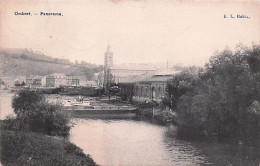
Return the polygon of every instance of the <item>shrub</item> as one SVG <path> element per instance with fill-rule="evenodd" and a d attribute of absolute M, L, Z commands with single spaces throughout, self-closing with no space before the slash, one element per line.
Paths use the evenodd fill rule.
<path fill-rule="evenodd" d="M 70 154 L 71 152 L 71 154 L 75 154 L 79 156 L 85 156 L 85 154 L 84 154 L 82 149 L 78 148 L 75 144 L 71 143 L 68 143 L 65 147 L 65 151 Z"/>
<path fill-rule="evenodd" d="M 208 111 L 207 108 L 207 96 L 203 95 L 189 96 L 191 95 L 184 95 L 180 98 L 178 106 L 178 124 L 184 127 L 192 127 L 199 128 L 203 129 L 205 127 L 205 123 L 207 120 Z"/>
<path fill-rule="evenodd" d="M 12 106 L 16 115 L 19 117 L 20 116 L 26 116 L 27 113 L 31 113 L 28 110 L 34 109 L 38 103 L 44 101 L 44 96 L 41 94 L 37 92 L 25 90 L 21 90 L 23 91 L 17 92 L 19 93 L 15 95 L 12 101 Z"/>
<path fill-rule="evenodd" d="M 52 165 L 59 166 L 94 166 L 96 165 L 92 158 L 88 155 L 85 155 L 80 148 L 78 148 L 73 144 L 62 139 L 57 139 L 53 137 L 49 137 L 45 135 L 32 133 L 33 132 L 26 132 L 16 131 L 18 132 L 3 130 L 0 136 L 0 142 L 2 146 L 0 146 L 0 159 L 2 164 L 6 166 L 22 165 L 31 166 L 54 166 Z M 72 147 L 72 150 L 68 151 L 68 147 Z"/>
<path fill-rule="evenodd" d="M 244 118 L 244 130 L 245 132 L 243 133 L 248 135 L 246 136 L 256 136 L 260 137 L 260 103 L 257 101 L 253 101 L 251 105 L 248 110 L 248 112 Z"/>
<path fill-rule="evenodd" d="M 257 115 L 255 116 L 259 116 L 260 114 L 260 103 L 258 101 L 254 101 L 251 105 L 248 110 L 248 112 Z"/>
<path fill-rule="evenodd" d="M 16 119 L 10 118 L 6 119 L 4 127 L 9 129 L 20 130 L 30 131 L 42 133 L 50 135 L 65 136 L 69 134 L 70 129 L 69 122 L 70 121 L 68 113 L 67 113 L 62 110 L 62 106 L 58 104 L 48 103 L 45 99 L 43 95 L 39 93 L 31 91 L 20 91 L 13 99 L 12 106 L 17 116 Z"/>

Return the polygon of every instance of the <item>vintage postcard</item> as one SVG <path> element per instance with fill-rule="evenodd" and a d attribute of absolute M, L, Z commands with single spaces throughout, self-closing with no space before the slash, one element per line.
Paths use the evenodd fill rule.
<path fill-rule="evenodd" d="M 256 166 L 260 165 L 260 12 L 260 1 L 232 0 L 233 1 L 186 0 L 57 0 L 0 0 L 0 144 L 0 165 L 69 165 L 134 166 L 175 166 L 211 165 L 242 166 L 247 165 Z"/>

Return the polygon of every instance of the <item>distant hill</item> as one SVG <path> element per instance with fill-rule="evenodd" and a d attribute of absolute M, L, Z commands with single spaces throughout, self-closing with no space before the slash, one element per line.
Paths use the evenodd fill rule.
<path fill-rule="evenodd" d="M 38 75 L 42 76 L 55 73 L 63 73 L 67 75 L 76 73 L 78 74 L 82 73 L 86 75 L 90 80 L 94 73 L 102 71 L 103 67 L 88 63 L 84 62 L 76 65 L 72 63 L 67 59 L 60 59 L 47 56 L 42 53 L 26 49 L 0 49 L 0 64 L 1 76 L 23 76 Z"/>

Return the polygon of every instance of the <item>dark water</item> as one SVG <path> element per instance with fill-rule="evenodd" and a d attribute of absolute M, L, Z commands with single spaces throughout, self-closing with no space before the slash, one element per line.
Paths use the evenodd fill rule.
<path fill-rule="evenodd" d="M 71 131 L 70 141 L 83 149 L 85 153 L 90 154 L 97 163 L 101 165 L 123 165 L 136 166 L 143 165 L 147 166 L 152 165 L 157 165 L 170 166 L 174 165 L 178 166 L 205 165 L 209 164 L 206 156 L 201 154 L 199 150 L 195 148 L 188 142 L 175 139 L 173 136 L 176 131 L 176 127 L 172 125 L 166 127 L 153 124 L 147 122 L 130 120 L 102 120 L 80 119 L 75 119 L 76 124 Z"/>

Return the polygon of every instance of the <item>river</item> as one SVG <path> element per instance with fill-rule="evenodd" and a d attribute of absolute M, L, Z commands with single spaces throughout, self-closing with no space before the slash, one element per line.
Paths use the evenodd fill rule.
<path fill-rule="evenodd" d="M 246 141 L 232 142 L 227 143 L 215 141 L 208 142 L 200 140 L 198 141 L 186 141 L 178 138 L 176 133 L 177 127 L 172 125 L 163 126 L 142 120 L 120 119 L 122 120 L 80 119 L 73 119 L 72 121 L 74 125 L 71 129 L 69 138 L 68 139 L 82 149 L 86 154 L 90 154 L 96 163 L 102 166 L 115 166 L 119 165 L 126 166 L 137 166 L 141 165 L 148 166 L 152 165 L 169 166 L 215 165 L 220 166 L 224 165 L 233 166 L 260 166 L 260 145 L 259 140 L 244 138 L 249 143 L 245 144 Z M 7 115 L 14 114 L 11 105 L 12 94 L 6 94 L 2 93 L 0 96 L 0 118 L 5 119 Z"/>
<path fill-rule="evenodd" d="M 12 107 L 11 108 L 12 102 L 12 98 L 13 94 L 9 93 L 0 93 L 0 120 L 2 120 L 6 118 L 6 117 L 10 115 L 14 115 L 14 113 Z"/>
<path fill-rule="evenodd" d="M 201 154 L 198 149 L 194 148 L 189 142 L 178 140 L 174 137 L 177 128 L 174 125 L 162 126 L 143 121 L 131 120 L 108 120 L 78 119 L 74 119 L 75 126 L 71 129 L 70 141 L 83 149 L 86 154 L 90 154 L 97 163 L 101 165 L 114 166 L 119 165 L 128 166 L 136 166 L 143 165 L 147 166 L 152 165 L 161 165 L 166 166 L 179 165 L 183 166 L 198 165 L 206 165 L 208 162 L 207 157 Z"/>
<path fill-rule="evenodd" d="M 207 158 L 199 153 L 200 152 L 188 142 L 178 140 L 171 136 L 175 134 L 176 128 L 174 125 L 166 126 L 162 126 L 143 121 L 132 120 L 128 119 L 122 120 L 110 120 L 88 119 L 73 119 L 74 125 L 71 130 L 69 140 L 84 150 L 85 154 L 90 154 L 94 161 L 103 166 L 107 165 L 112 166 L 119 165 L 128 166 L 146 165 L 144 166 L 153 165 L 179 165 L 183 166 L 192 165 L 200 165 L 207 162 Z M 14 114 L 11 105 L 12 94 L 2 94 L 0 96 L 1 119 L 5 119 L 7 115 Z"/>

